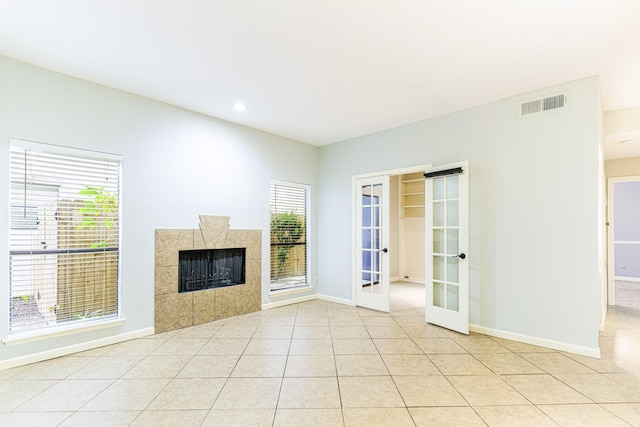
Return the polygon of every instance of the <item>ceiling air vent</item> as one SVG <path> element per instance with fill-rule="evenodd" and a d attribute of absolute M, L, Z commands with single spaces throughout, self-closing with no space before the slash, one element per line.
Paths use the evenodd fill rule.
<path fill-rule="evenodd" d="M 523 102 L 522 101 L 519 105 L 518 117 L 525 117 L 542 113 L 553 110 L 562 109 L 566 107 L 566 95 L 562 94 Z"/>

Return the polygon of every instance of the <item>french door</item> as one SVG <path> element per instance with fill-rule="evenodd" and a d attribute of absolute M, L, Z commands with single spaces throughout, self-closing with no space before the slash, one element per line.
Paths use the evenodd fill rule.
<path fill-rule="evenodd" d="M 355 233 L 355 278 L 356 289 L 355 302 L 357 306 L 388 312 L 389 308 L 389 261 L 387 245 L 389 240 L 389 192 L 390 178 L 387 174 L 382 176 L 356 179 L 355 183 L 356 189 L 355 218 L 356 222 Z"/>
<path fill-rule="evenodd" d="M 425 318 L 427 322 L 466 334 L 469 332 L 469 255 L 468 250 L 469 242 L 468 175 L 468 161 L 429 168 L 425 171 L 425 241 L 426 291 Z"/>

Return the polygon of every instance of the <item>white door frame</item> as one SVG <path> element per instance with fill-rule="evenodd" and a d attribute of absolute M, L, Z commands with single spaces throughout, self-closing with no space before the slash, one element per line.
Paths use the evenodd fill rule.
<path fill-rule="evenodd" d="M 614 193 L 614 184 L 619 183 L 640 181 L 640 175 L 635 175 L 631 176 L 611 177 L 607 180 L 607 220 L 608 225 L 607 230 L 607 297 L 607 305 L 615 305 L 615 261 L 614 238 L 614 212 L 615 214 L 614 206 L 615 202 Z"/>
<path fill-rule="evenodd" d="M 357 199 L 356 201 L 357 189 L 356 182 L 359 179 L 385 175 L 393 176 L 419 172 L 424 172 L 426 169 L 431 167 L 431 164 L 426 164 L 422 165 L 368 173 L 355 175 L 352 176 L 352 261 L 352 295 L 351 300 L 354 306 L 356 303 L 356 290 L 359 280 L 358 276 L 357 257 L 357 240 L 356 233 L 358 232 L 357 227 Z"/>

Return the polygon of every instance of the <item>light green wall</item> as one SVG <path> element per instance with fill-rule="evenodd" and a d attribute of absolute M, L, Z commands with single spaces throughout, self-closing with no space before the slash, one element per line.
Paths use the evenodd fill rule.
<path fill-rule="evenodd" d="M 318 148 L 202 115 L 5 58 L 0 56 L 0 176 L 8 177 L 8 139 L 13 138 L 120 154 L 123 158 L 121 295 L 122 313 L 127 322 L 119 329 L 75 335 L 11 347 L 0 345 L 0 361 L 46 351 L 83 342 L 154 327 L 154 229 L 159 228 L 197 228 L 199 214 L 230 215 L 232 228 L 262 229 L 263 233 L 263 298 L 268 297 L 269 279 L 269 181 L 274 180 L 299 182 L 312 185 L 312 206 L 316 205 L 314 197 Z M 0 295 L 8 295 L 8 265 L 0 261 Z M 0 338 L 5 338 L 8 327 L 7 304 L 0 304 Z M 0 204 L 0 224 L 8 224 L 8 202 Z M 0 181 L 0 200 L 8 201 L 8 179 Z M 8 248 L 7 233 L 0 233 L 0 247 Z M 310 277 L 315 276 L 317 267 L 313 251 Z"/>
<path fill-rule="evenodd" d="M 437 165 L 466 160 L 470 161 L 470 319 L 472 324 L 495 331 L 561 343 L 592 353 L 598 349 L 598 215 L 599 91 L 597 77 L 592 77 L 432 119 L 321 147 L 319 171 L 319 293 L 351 300 L 352 288 L 351 176 L 430 163 Z M 517 102 L 561 91 L 568 96 L 568 106 L 565 110 L 517 120 Z"/>
<path fill-rule="evenodd" d="M 122 311 L 127 321 L 121 330 L 90 333 L 12 347 L 0 346 L 0 361 L 113 335 L 153 327 L 153 239 L 155 228 L 195 228 L 198 214 L 230 214 L 233 228 L 258 228 L 263 230 L 263 258 L 268 260 L 268 188 L 271 179 L 312 184 L 313 245 L 311 277 L 319 276 L 319 293 L 338 299 L 351 299 L 351 179 L 352 175 L 433 163 L 438 164 L 470 160 L 471 249 L 471 323 L 484 327 L 590 349 L 597 349 L 597 233 L 598 81 L 594 77 L 538 92 L 544 94 L 565 90 L 569 100 L 568 110 L 522 120 L 516 120 L 516 97 L 444 116 L 318 148 L 212 118 L 0 57 L 0 150 L 0 175 L 8 176 L 7 140 L 15 138 L 123 154 Z M 0 309 L 0 334 L 8 329 L 6 307 Z M 268 295 L 268 264 L 263 262 L 263 298 Z M 0 198 L 8 199 L 8 181 L 0 182 Z M 0 208 L 0 221 L 8 225 L 8 207 Z M 0 278 L 8 278 L 7 263 L 0 263 Z M 8 295 L 7 280 L 0 280 L 0 294 Z M 7 234 L 0 234 L 0 246 L 8 248 Z"/>

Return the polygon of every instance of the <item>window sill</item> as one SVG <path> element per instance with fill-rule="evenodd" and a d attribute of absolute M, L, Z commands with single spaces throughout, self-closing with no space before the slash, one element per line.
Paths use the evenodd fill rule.
<path fill-rule="evenodd" d="M 57 327 L 39 331 L 31 332 L 21 332 L 11 335 L 2 341 L 6 347 L 11 346 L 19 345 L 68 335 L 115 327 L 122 326 L 126 320 L 125 318 L 119 318 L 100 321 L 88 322 L 77 325 L 72 325 Z"/>
<path fill-rule="evenodd" d="M 278 297 L 297 293 L 306 292 L 310 290 L 313 290 L 313 286 L 308 285 L 305 285 L 298 287 L 279 290 L 274 291 L 270 291 L 269 296 L 272 297 Z"/>

